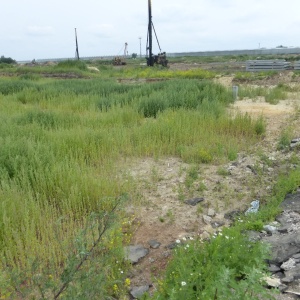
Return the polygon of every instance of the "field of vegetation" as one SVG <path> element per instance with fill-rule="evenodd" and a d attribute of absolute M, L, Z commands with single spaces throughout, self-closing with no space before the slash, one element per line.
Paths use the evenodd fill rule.
<path fill-rule="evenodd" d="M 141 205 L 135 199 L 137 187 L 133 178 L 129 176 L 123 166 L 125 162 L 137 157 L 158 157 L 176 156 L 188 163 L 218 163 L 235 160 L 238 154 L 261 139 L 265 132 L 265 123 L 262 117 L 254 120 L 247 115 L 230 115 L 226 108 L 234 101 L 232 91 L 212 81 L 216 73 L 201 70 L 175 71 L 139 66 L 130 66 L 121 69 L 105 65 L 96 65 L 101 72 L 90 71 L 84 62 L 62 62 L 55 66 L 15 67 L 1 67 L 0 89 L 0 299 L 125 299 L 131 283 L 127 273 L 131 266 L 124 258 L 123 246 L 129 245 L 132 231 L 130 216 L 126 215 L 123 208 L 128 204 Z M 260 279 L 260 266 L 268 251 L 256 244 L 248 249 L 247 263 L 239 255 L 234 262 L 224 263 L 230 254 L 215 250 L 229 246 L 228 251 L 245 251 L 237 247 L 249 247 L 240 232 L 244 229 L 239 226 L 233 231 L 228 231 L 206 247 L 196 242 L 187 251 L 180 249 L 176 252 L 173 264 L 155 299 L 213 299 L 217 289 L 213 284 L 218 271 L 221 282 L 220 292 L 227 297 L 218 299 L 238 299 L 247 289 L 250 300 L 254 292 L 264 293 Z M 286 192 L 299 184 L 299 171 L 291 175 L 291 183 L 280 190 Z M 184 287 L 188 275 L 193 277 L 194 287 L 187 291 Z M 192 269 L 207 263 L 207 269 L 196 272 Z M 233 298 L 229 286 L 239 291 Z M 272 213 L 262 214 L 262 219 L 271 218 Z M 244 90 L 245 97 L 254 91 Z M 59 74 L 68 74 L 63 80 Z M 254 261 L 258 255 L 262 260 Z"/>

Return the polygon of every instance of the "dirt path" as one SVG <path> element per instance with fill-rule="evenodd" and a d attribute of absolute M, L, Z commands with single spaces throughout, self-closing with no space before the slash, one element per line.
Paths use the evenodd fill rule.
<path fill-rule="evenodd" d="M 267 124 L 267 130 L 265 139 L 247 154 L 240 153 L 235 164 L 229 163 L 221 167 L 229 172 L 231 176 L 225 176 L 219 172 L 220 166 L 208 165 L 201 165 L 196 169 L 199 175 L 193 186 L 198 188 L 198 194 L 206 200 L 195 206 L 186 205 L 184 201 L 188 195 L 185 189 L 185 181 L 192 167 L 177 158 L 169 158 L 157 160 L 151 159 L 146 159 L 134 161 L 128 166 L 132 176 L 138 180 L 141 206 L 128 208 L 129 214 L 134 213 L 139 224 L 133 237 L 132 244 L 141 244 L 150 250 L 149 254 L 134 267 L 132 275 L 132 285 L 150 285 L 153 281 L 153 277 L 159 276 L 167 264 L 171 256 L 171 250 L 167 247 L 179 239 L 193 237 L 205 238 L 218 229 L 206 223 L 202 216 L 210 214 L 214 222 L 221 223 L 226 227 L 228 220 L 224 218 L 224 214 L 235 209 L 244 209 L 254 199 L 259 199 L 267 195 L 274 181 L 274 176 L 283 168 L 287 167 L 284 162 L 288 155 L 276 149 L 280 135 L 284 128 L 291 127 L 296 137 L 300 137 L 300 120 L 299 116 L 300 96 L 297 100 L 293 99 L 281 101 L 276 105 L 267 104 L 262 98 L 254 100 L 237 100 L 230 109 L 233 113 L 247 113 L 253 117 L 263 116 Z M 263 173 L 257 176 L 249 166 L 259 165 Z M 162 244 L 156 249 L 151 249 L 148 240 L 155 240 Z M 232 84 L 232 78 L 223 78 L 219 81 L 226 86 Z M 281 295 L 279 299 L 293 299 L 286 295 Z M 192 190 L 191 197 L 195 196 Z"/>

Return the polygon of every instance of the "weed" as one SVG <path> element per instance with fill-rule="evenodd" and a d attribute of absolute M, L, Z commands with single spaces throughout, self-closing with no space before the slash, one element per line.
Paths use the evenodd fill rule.
<path fill-rule="evenodd" d="M 219 169 L 218 167 L 217 173 L 218 175 L 223 176 L 225 177 L 230 175 L 230 171 L 222 167 L 220 167 Z"/>
<path fill-rule="evenodd" d="M 271 103 L 269 104 L 274 104 L 274 105 L 279 103 L 279 100 L 283 100 L 287 98 L 286 92 L 280 87 L 277 86 L 269 91 L 270 92 L 266 94 L 265 98 L 266 102 Z"/>
<path fill-rule="evenodd" d="M 281 132 L 277 146 L 278 151 L 279 150 L 282 150 L 287 149 L 290 145 L 290 144 L 292 137 L 292 133 L 290 128 L 286 128 Z"/>
<path fill-rule="evenodd" d="M 175 219 L 175 217 L 172 211 L 172 210 L 169 209 L 166 214 L 166 217 L 168 217 L 170 223 L 174 223 Z"/>
<path fill-rule="evenodd" d="M 265 134 L 266 130 L 266 123 L 263 117 L 264 116 L 260 116 L 255 122 L 255 126 L 254 124 L 256 134 L 260 136 L 263 136 Z"/>
<path fill-rule="evenodd" d="M 197 190 L 198 192 L 202 192 L 208 189 L 207 188 L 207 187 L 203 181 L 201 181 L 198 185 Z"/>
<path fill-rule="evenodd" d="M 160 216 L 159 218 L 158 218 L 161 223 L 164 223 L 165 222 L 165 218 Z"/>

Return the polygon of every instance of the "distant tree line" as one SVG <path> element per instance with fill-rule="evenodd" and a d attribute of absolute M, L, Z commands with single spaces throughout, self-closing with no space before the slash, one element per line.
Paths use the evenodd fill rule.
<path fill-rule="evenodd" d="M 12 64 L 16 63 L 16 61 L 9 57 L 7 58 L 3 56 L 1 56 L 0 61 L 0 63 Z"/>

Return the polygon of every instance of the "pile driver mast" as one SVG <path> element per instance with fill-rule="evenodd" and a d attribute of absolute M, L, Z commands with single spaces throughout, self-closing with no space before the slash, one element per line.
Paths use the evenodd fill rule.
<path fill-rule="evenodd" d="M 146 52 L 148 56 L 146 59 L 147 59 L 147 65 L 149 66 L 153 66 L 156 64 L 160 64 L 166 67 L 167 65 L 166 54 L 164 51 L 162 54 L 160 46 L 156 33 L 152 20 L 152 7 L 151 0 L 148 0 L 148 28 L 147 41 L 147 45 Z M 154 56 L 153 54 L 152 41 L 152 30 L 153 28 L 160 52 L 159 54 Z"/>
<path fill-rule="evenodd" d="M 78 44 L 77 37 L 77 31 L 75 27 L 75 36 L 76 46 L 75 57 L 78 61 L 80 59 L 79 56 Z"/>

